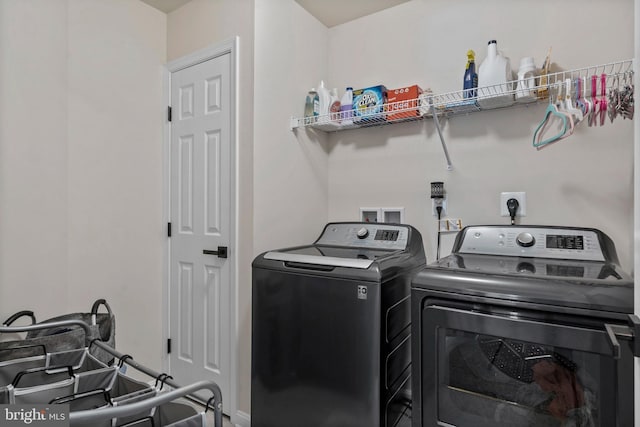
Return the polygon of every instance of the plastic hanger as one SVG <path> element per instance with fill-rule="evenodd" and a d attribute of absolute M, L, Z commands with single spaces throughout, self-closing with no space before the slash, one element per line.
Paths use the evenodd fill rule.
<path fill-rule="evenodd" d="M 597 95 L 597 76 L 592 74 L 591 79 L 591 99 L 593 107 L 589 116 L 589 120 L 588 122 L 589 126 L 597 125 L 597 118 L 600 107 L 600 101 Z"/>
<path fill-rule="evenodd" d="M 599 109 L 600 126 L 603 126 L 605 124 L 608 108 L 606 92 L 606 78 L 607 76 L 604 72 L 600 77 L 600 95 L 601 93 Z"/>
<path fill-rule="evenodd" d="M 575 103 L 576 107 L 580 109 L 583 114 L 583 118 L 587 116 L 586 115 L 588 111 L 588 106 L 585 102 L 582 96 L 582 82 L 581 78 L 576 78 L 575 80 L 576 92 L 576 99 Z"/>
<path fill-rule="evenodd" d="M 555 103 L 551 102 L 552 98 L 551 94 L 549 92 L 550 102 L 545 111 L 545 114 L 543 119 L 537 127 L 533 136 L 533 146 L 540 149 L 548 145 L 561 139 L 567 132 L 568 123 L 567 122 L 567 115 L 559 112 Z M 548 125 L 553 118 L 560 120 L 561 128 L 560 133 L 545 139 L 541 139 Z"/>
<path fill-rule="evenodd" d="M 583 120 L 584 116 L 582 111 L 580 108 L 576 108 L 572 99 L 572 81 L 569 77 L 565 81 L 565 111 L 571 115 L 575 126 L 576 125 Z"/>
<path fill-rule="evenodd" d="M 587 77 L 585 76 L 586 77 L 582 77 L 581 81 L 582 91 L 582 98 L 581 98 L 584 104 L 585 108 L 583 109 L 583 113 L 585 117 L 587 120 L 592 113 L 594 107 L 592 102 L 587 98 Z"/>
<path fill-rule="evenodd" d="M 565 98 L 566 96 L 563 92 L 564 86 L 558 81 L 557 86 L 558 93 L 556 99 L 556 108 L 560 114 L 564 114 L 568 121 L 569 126 L 566 133 L 560 137 L 563 139 L 573 134 L 575 125 L 573 115 L 567 110 L 565 102 Z"/>

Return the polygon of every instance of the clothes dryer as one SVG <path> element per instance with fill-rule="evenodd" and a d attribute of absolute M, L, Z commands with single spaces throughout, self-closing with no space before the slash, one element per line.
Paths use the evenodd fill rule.
<path fill-rule="evenodd" d="M 634 354 L 638 355 L 638 342 L 633 339 L 637 332 L 638 319 L 633 314 L 633 280 L 619 268 L 615 246 L 611 239 L 599 230 L 586 228 L 537 226 L 472 226 L 462 230 L 456 238 L 452 254 L 426 267 L 414 278 L 412 286 L 413 392 L 413 427 L 498 427 L 551 426 L 620 427 L 634 425 L 633 381 L 634 373 Z"/>

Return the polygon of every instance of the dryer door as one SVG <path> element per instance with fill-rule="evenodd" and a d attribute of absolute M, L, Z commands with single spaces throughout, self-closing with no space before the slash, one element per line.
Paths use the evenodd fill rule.
<path fill-rule="evenodd" d="M 512 307 L 482 306 L 433 300 L 422 305 L 419 371 L 420 397 L 422 422 L 419 426 L 493 427 L 558 426 L 570 425 L 596 427 L 633 425 L 633 405 L 631 400 L 624 400 L 633 395 L 633 356 L 628 342 L 620 346 L 620 358 L 616 359 L 603 323 L 593 319 L 575 317 L 561 322 L 550 322 L 553 314 L 534 311 L 517 311 Z"/>

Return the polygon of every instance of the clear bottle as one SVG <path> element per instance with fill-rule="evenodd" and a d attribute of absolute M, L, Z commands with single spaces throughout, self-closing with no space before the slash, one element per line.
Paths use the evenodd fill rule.
<path fill-rule="evenodd" d="M 304 114 L 305 120 L 305 124 L 315 123 L 319 114 L 319 99 L 318 94 L 315 88 L 312 88 L 308 93 L 306 97 Z"/>
<path fill-rule="evenodd" d="M 341 123 L 345 125 L 353 124 L 353 87 L 347 87 L 345 93 L 341 99 L 341 107 L 340 109 Z"/>

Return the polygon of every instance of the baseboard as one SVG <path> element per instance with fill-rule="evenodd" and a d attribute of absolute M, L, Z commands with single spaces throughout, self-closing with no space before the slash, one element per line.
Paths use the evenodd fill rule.
<path fill-rule="evenodd" d="M 242 411 L 237 411 L 235 415 L 231 420 L 233 424 L 237 427 L 249 427 L 251 426 L 250 415 Z"/>

